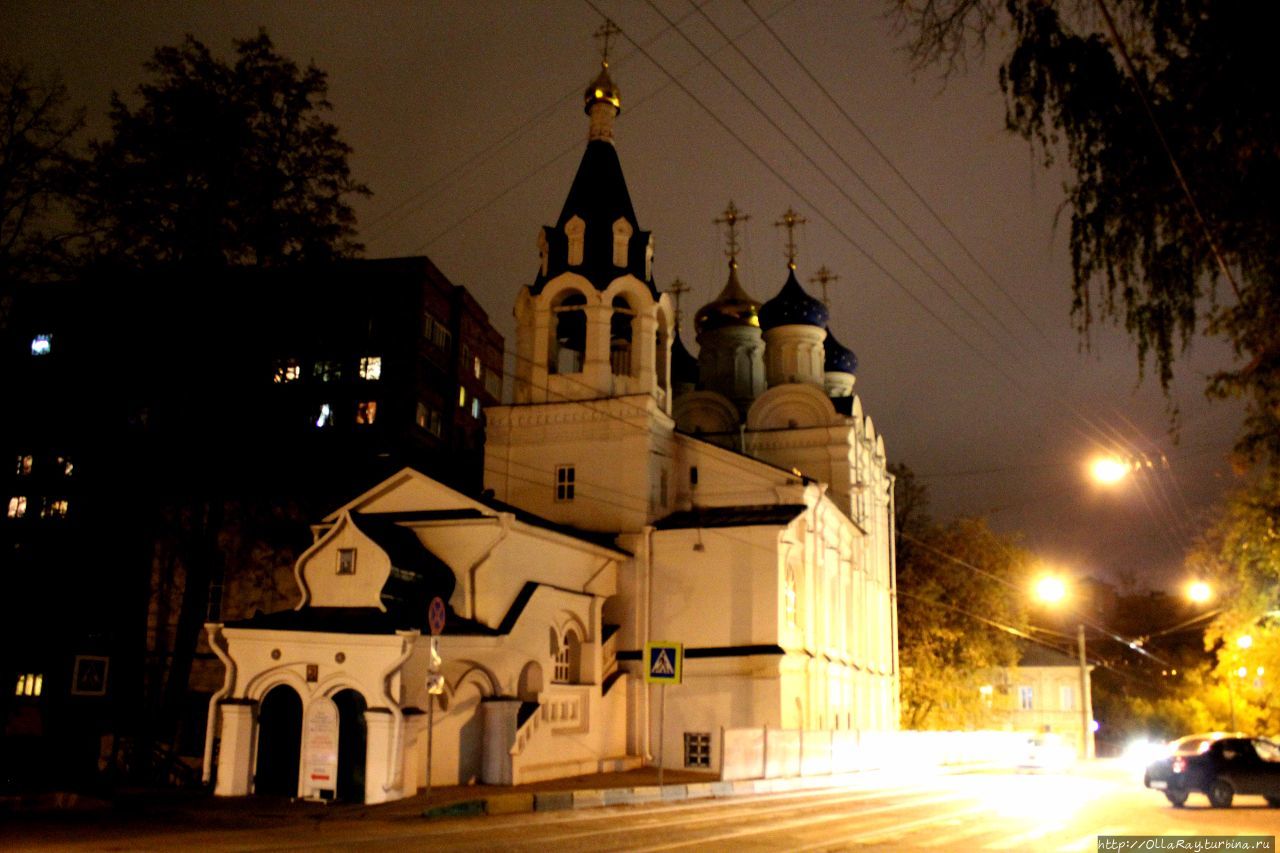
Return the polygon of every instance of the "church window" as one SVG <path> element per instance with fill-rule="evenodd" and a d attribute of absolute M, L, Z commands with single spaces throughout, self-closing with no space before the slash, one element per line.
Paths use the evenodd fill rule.
<path fill-rule="evenodd" d="M 684 762 L 686 767 L 695 768 L 709 768 L 711 764 L 711 734 L 707 732 L 684 732 Z"/>
<path fill-rule="evenodd" d="M 333 360 L 318 360 L 313 366 L 313 374 L 315 378 L 322 382 L 328 382 L 335 381 L 341 378 L 341 364 Z"/>
<path fill-rule="evenodd" d="M 668 364 L 670 348 L 664 319 L 660 314 L 658 327 L 655 333 L 656 375 L 658 387 L 665 392 L 668 386 Z"/>
<path fill-rule="evenodd" d="M 356 571 L 356 549 L 352 548 L 340 548 L 337 552 L 337 564 L 336 573 L 340 575 L 353 575 Z"/>
<path fill-rule="evenodd" d="M 571 465 L 558 465 L 555 470 L 556 478 L 556 486 L 555 497 L 556 501 L 574 501 L 575 487 L 575 467 Z"/>
<path fill-rule="evenodd" d="M 43 677 L 43 673 L 20 673 L 17 678 L 14 696 L 38 698 L 42 694 Z"/>
<path fill-rule="evenodd" d="M 629 245 L 633 230 L 629 222 L 624 218 L 619 218 L 613 225 L 613 266 L 622 267 L 627 267 Z"/>
<path fill-rule="evenodd" d="M 359 375 L 361 379 L 371 381 L 379 380 L 381 376 L 382 360 L 381 356 L 365 356 L 360 359 L 359 368 Z"/>
<path fill-rule="evenodd" d="M 31 341 L 30 350 L 32 356 L 44 356 L 50 354 L 51 348 L 52 334 L 42 333 L 34 336 Z"/>
<path fill-rule="evenodd" d="M 275 360 L 273 379 L 274 383 L 281 384 L 295 381 L 301 378 L 301 366 L 299 362 L 296 358 L 285 358 Z"/>
<path fill-rule="evenodd" d="M 17 454 L 17 465 L 16 472 L 18 476 L 25 476 L 30 474 L 33 466 L 33 456 L 30 454 Z"/>
<path fill-rule="evenodd" d="M 7 514 L 9 518 L 21 518 L 26 515 L 27 505 L 27 498 L 24 496 L 12 496 L 9 501 Z"/>
<path fill-rule="evenodd" d="M 568 265 L 579 265 L 583 262 L 584 248 L 585 223 L 580 217 L 574 216 L 565 224 L 564 229 L 568 242 Z"/>
<path fill-rule="evenodd" d="M 332 405 L 326 402 L 321 404 L 319 410 L 318 415 L 315 422 L 315 426 L 319 428 L 334 426 L 334 414 Z"/>
<path fill-rule="evenodd" d="M 784 604 L 787 623 L 792 628 L 798 627 L 798 618 L 797 609 L 798 595 L 795 568 L 788 562 L 785 579 Z"/>
<path fill-rule="evenodd" d="M 691 486 L 696 486 L 698 483 L 698 470 L 697 466 L 689 466 L 689 482 Z"/>
<path fill-rule="evenodd" d="M 625 376 L 632 376 L 632 329 L 634 312 L 625 298 L 617 295 L 613 301 L 610 331 L 610 361 L 612 375 Z"/>
<path fill-rule="evenodd" d="M 377 411 L 377 401 L 361 401 L 357 403 L 356 414 L 356 425 L 370 425 L 374 423 Z"/>
<path fill-rule="evenodd" d="M 569 374 L 582 372 L 586 346 L 586 298 L 580 293 L 571 290 L 560 297 L 552 309 L 554 319 L 553 338 L 550 344 L 548 371 L 554 374 Z"/>
<path fill-rule="evenodd" d="M 660 473 L 659 480 L 659 506 L 665 508 L 669 503 L 669 494 L 668 473 L 664 468 Z"/>

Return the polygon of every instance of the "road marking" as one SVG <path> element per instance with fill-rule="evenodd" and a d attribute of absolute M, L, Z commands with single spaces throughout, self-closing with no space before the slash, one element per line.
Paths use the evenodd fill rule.
<path fill-rule="evenodd" d="M 1033 842 L 1037 841 L 1052 833 L 1061 831 L 1065 828 L 1064 824 L 1059 823 L 1046 826 L 984 845 L 985 849 L 997 850 L 1024 849 Z"/>

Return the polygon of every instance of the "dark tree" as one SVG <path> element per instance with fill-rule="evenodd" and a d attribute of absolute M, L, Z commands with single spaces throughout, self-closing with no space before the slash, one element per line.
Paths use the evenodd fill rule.
<path fill-rule="evenodd" d="M 36 80 L 28 68 L 0 61 L 0 288 L 17 281 L 40 280 L 61 269 L 66 257 L 66 232 L 52 221 L 64 207 L 70 187 L 69 175 L 76 160 L 71 148 L 74 138 L 83 125 L 83 111 L 67 113 L 67 91 L 58 80 Z"/>
<path fill-rule="evenodd" d="M 1250 414 L 1237 448 L 1243 461 L 1280 461 L 1280 91 L 1273 84 L 1272 31 L 1261 22 L 1254 4 L 1210 0 L 895 0 L 891 4 L 920 66 L 941 66 L 949 73 L 963 65 L 965 58 L 991 48 L 1006 51 L 999 71 L 1009 129 L 1025 137 L 1047 164 L 1064 155 L 1070 168 L 1066 186 L 1074 280 L 1074 316 L 1082 333 L 1099 320 L 1122 322 L 1136 344 L 1141 366 L 1153 365 L 1166 391 L 1177 359 L 1198 332 L 1219 336 L 1235 348 L 1236 362 L 1209 378 L 1210 396 L 1246 398 Z"/>
<path fill-rule="evenodd" d="M 304 69 L 276 52 L 265 31 L 236 44 L 236 59 L 230 64 L 214 56 L 204 44 L 189 35 L 180 47 L 160 47 L 145 66 L 154 78 L 137 89 L 141 102 L 134 108 L 116 93 L 111 102 L 112 138 L 94 144 L 80 215 L 93 237 L 91 248 L 95 257 L 132 267 L 175 263 L 197 265 L 204 269 L 241 265 L 270 266 L 349 255 L 359 251 L 349 197 L 369 194 L 368 188 L 352 179 L 347 161 L 351 150 L 322 114 L 329 109 L 326 74 L 310 64 Z"/>

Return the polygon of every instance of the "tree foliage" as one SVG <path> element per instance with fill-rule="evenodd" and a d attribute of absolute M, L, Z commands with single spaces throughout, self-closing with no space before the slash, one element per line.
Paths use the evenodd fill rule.
<path fill-rule="evenodd" d="M 352 151 L 322 114 L 329 109 L 326 74 L 311 64 L 304 69 L 277 53 L 265 31 L 235 44 L 236 59 L 231 64 L 214 56 L 204 44 L 189 35 L 180 47 L 159 47 L 146 67 L 153 77 L 136 90 L 141 99 L 136 108 L 113 93 L 110 112 L 112 137 L 94 143 L 78 214 L 92 235 L 91 252 L 96 257 L 131 266 L 176 263 L 199 265 L 206 269 L 237 265 L 270 266 L 349 255 L 359 251 L 349 197 L 368 194 L 368 188 L 352 179 L 347 159 Z"/>
<path fill-rule="evenodd" d="M 1099 320 L 1121 321 L 1136 344 L 1140 366 L 1153 365 L 1167 390 L 1176 360 L 1198 331 L 1222 337 L 1235 349 L 1236 362 L 1209 378 L 1210 395 L 1244 397 L 1249 403 L 1248 421 L 1237 447 L 1243 460 L 1280 462 L 1280 94 L 1271 83 L 1270 34 L 1251 4 L 1209 0 L 1114 0 L 1109 4 L 1077 0 L 896 0 L 891 4 L 917 62 L 954 71 L 968 58 L 997 44 L 1006 49 L 999 71 L 1009 129 L 1025 138 L 1047 164 L 1064 156 L 1070 171 L 1066 187 L 1074 281 L 1074 316 L 1082 333 Z"/>
<path fill-rule="evenodd" d="M 70 171 L 76 160 L 73 150 L 74 138 L 84 125 L 83 111 L 67 111 L 68 97 L 65 87 L 56 79 L 38 80 L 29 68 L 0 61 L 0 286 L 22 280 L 40 280 L 62 268 L 66 258 L 66 228 L 58 228 L 52 220 L 71 190 Z"/>
<path fill-rule="evenodd" d="M 1015 666 L 1018 655 L 1016 635 L 1006 629 L 1024 630 L 1027 624 L 1021 595 L 1032 556 L 1009 539 L 991 531 L 984 520 L 968 518 L 937 526 L 926 514 L 927 495 L 906 467 L 895 466 L 895 502 L 900 542 L 897 558 L 899 648 L 902 673 L 902 726 L 909 728 L 969 728 L 990 723 L 988 711 L 978 688 L 990 682 L 992 668 Z"/>

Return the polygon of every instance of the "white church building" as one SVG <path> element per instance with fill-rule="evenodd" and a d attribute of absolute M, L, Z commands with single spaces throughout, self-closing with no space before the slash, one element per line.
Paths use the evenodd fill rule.
<path fill-rule="evenodd" d="M 430 784 L 512 784 L 657 763 L 660 741 L 664 766 L 719 769 L 726 729 L 878 733 L 897 729 L 898 711 L 892 488 L 883 442 L 852 392 L 856 359 L 827 332 L 827 308 L 797 283 L 794 256 L 778 294 L 762 304 L 747 294 L 737 276 L 737 211 L 729 205 L 729 278 L 719 298 L 697 311 L 697 361 L 679 339 L 673 295 L 657 291 L 652 272 L 653 240 L 636 219 L 612 136 L 620 101 L 606 63 L 585 94 L 589 143 L 558 220 L 538 233 L 538 275 L 516 295 L 516 374 L 511 404 L 486 410 L 485 493 L 465 496 L 409 468 L 350 501 L 314 526 L 314 544 L 296 562 L 299 601 L 295 609 L 207 627 L 212 647 L 225 667 L 225 680 L 210 706 L 205 767 L 218 795 L 262 793 L 381 802 L 405 797 Z M 647 683 L 643 651 L 653 641 L 683 645 L 683 680 L 666 688 Z"/>

